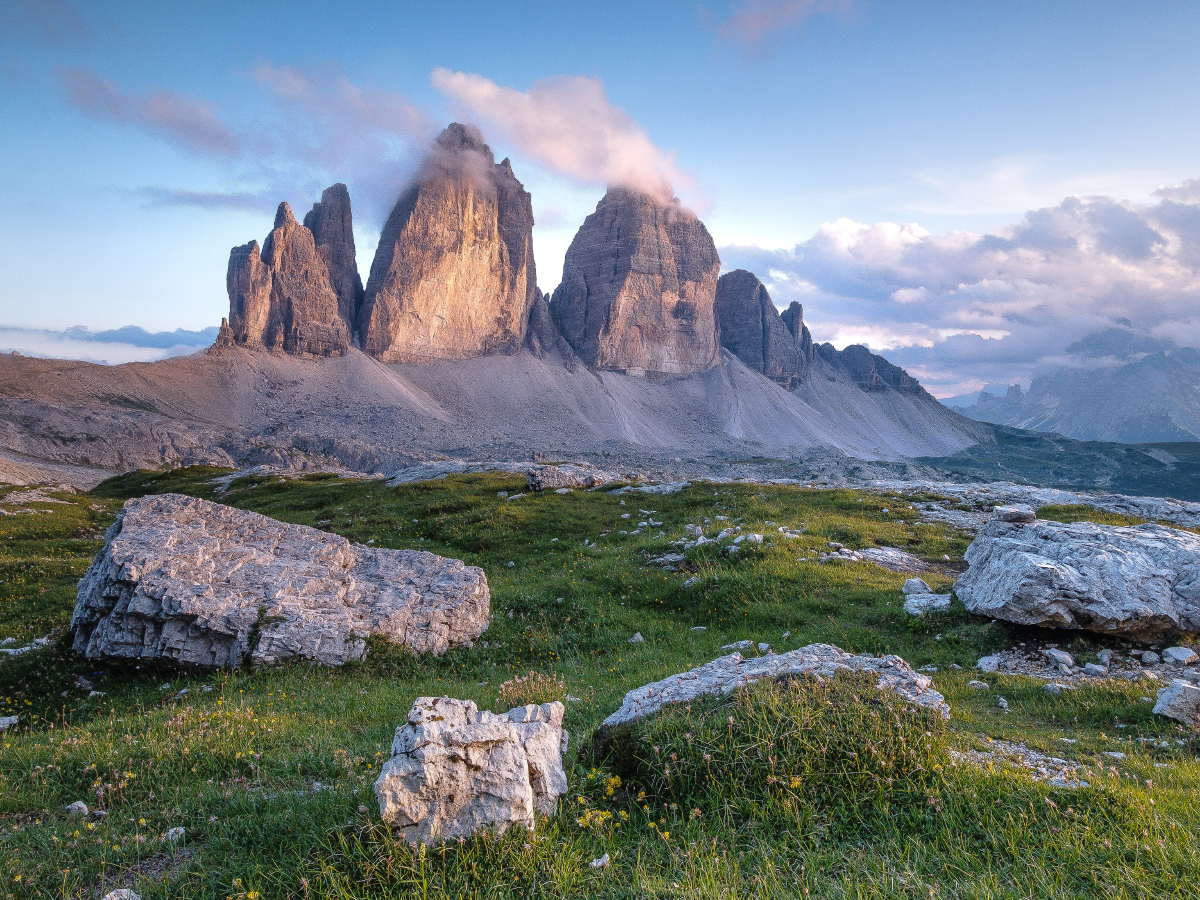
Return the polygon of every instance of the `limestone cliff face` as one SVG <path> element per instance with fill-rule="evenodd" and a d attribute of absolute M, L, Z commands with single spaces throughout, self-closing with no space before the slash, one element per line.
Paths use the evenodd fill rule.
<path fill-rule="evenodd" d="M 326 266 L 332 287 L 338 298 L 340 316 L 352 332 L 357 330 L 364 293 L 362 281 L 357 266 L 350 198 L 345 184 L 339 183 L 325 189 L 320 200 L 304 218 L 304 224 L 313 234 L 318 254 Z"/>
<path fill-rule="evenodd" d="M 676 203 L 664 204 L 644 193 L 622 188 L 611 188 L 576 234 L 565 257 L 563 279 L 552 298 L 551 312 L 565 339 L 586 364 L 594 368 L 622 370 L 636 374 L 646 372 L 681 374 L 706 370 L 718 362 L 720 349 L 714 309 L 719 260 L 712 238 L 696 216 Z"/>
<path fill-rule="evenodd" d="M 745 270 L 736 270 L 723 275 L 718 282 L 715 303 L 722 345 L 746 364 L 789 389 L 804 380 L 810 370 L 813 354 L 812 337 L 803 322 L 802 306 L 794 301 L 781 317 L 765 287 L 756 276 Z"/>
<path fill-rule="evenodd" d="M 280 350 L 297 355 L 316 356 L 341 355 L 351 346 L 351 331 L 339 310 L 339 299 L 333 288 L 326 264 L 318 252 L 312 231 L 296 221 L 288 204 L 280 203 L 273 230 L 266 240 L 260 255 L 256 241 L 232 249 L 227 274 L 227 288 L 230 299 L 230 314 L 217 343 Z"/>
<path fill-rule="evenodd" d="M 442 132 L 416 180 L 400 197 L 384 227 L 368 281 L 360 322 L 362 349 L 386 361 L 469 358 L 487 355 L 517 353 L 525 339 L 531 310 L 539 297 L 532 246 L 533 217 L 530 196 L 514 175 L 507 159 L 497 164 L 477 128 L 454 123 Z"/>
<path fill-rule="evenodd" d="M 932 398 L 914 377 L 908 374 L 905 370 L 870 352 L 866 346 L 852 345 L 839 352 L 831 343 L 816 345 L 816 351 L 823 360 L 846 371 L 863 391 L 870 393 L 885 392 L 891 389 L 900 393 Z"/>

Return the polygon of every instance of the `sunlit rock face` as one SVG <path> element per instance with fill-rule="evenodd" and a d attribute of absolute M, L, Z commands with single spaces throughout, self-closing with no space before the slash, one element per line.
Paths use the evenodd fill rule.
<path fill-rule="evenodd" d="M 264 243 L 261 255 L 255 241 L 232 249 L 226 278 L 230 302 L 230 314 L 220 333 L 217 345 L 236 345 L 277 350 L 303 356 L 335 356 L 346 352 L 352 344 L 352 329 L 341 314 L 338 296 L 334 290 L 326 263 L 318 252 L 313 232 L 296 221 L 287 202 L 279 204 L 273 229 Z"/>
<path fill-rule="evenodd" d="M 589 367 L 630 372 L 683 374 L 707 370 L 720 360 L 720 347 L 714 306 L 720 261 L 713 241 L 701 220 L 675 202 L 662 202 L 643 192 L 622 188 L 610 188 L 575 236 L 565 257 L 562 283 L 556 288 L 551 303 L 552 315 L 566 341 Z"/>
<path fill-rule="evenodd" d="M 304 224 L 313 234 L 317 252 L 326 266 L 332 287 L 338 298 L 339 315 L 351 331 L 356 331 L 365 290 L 357 267 L 350 198 L 346 185 L 339 182 L 325 190 L 320 201 L 305 215 Z"/>
<path fill-rule="evenodd" d="M 801 304 L 793 302 L 781 317 L 763 283 L 751 272 L 739 269 L 721 276 L 717 285 L 716 308 L 722 346 L 734 354 L 749 367 L 789 388 L 807 378 L 813 357 L 813 340 L 804 322 Z"/>
<path fill-rule="evenodd" d="M 524 340 L 532 306 L 539 299 L 532 245 L 533 216 L 530 196 L 514 175 L 507 159 L 498 164 L 477 128 L 455 123 L 443 130 L 416 180 L 402 193 L 384 227 L 368 281 L 360 322 L 362 349 L 385 361 L 416 361 L 434 359 L 459 359 L 518 352 Z"/>

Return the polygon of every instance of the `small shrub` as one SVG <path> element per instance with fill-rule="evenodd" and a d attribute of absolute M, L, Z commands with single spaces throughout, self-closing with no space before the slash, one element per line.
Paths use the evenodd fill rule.
<path fill-rule="evenodd" d="M 724 698 L 670 707 L 656 716 L 634 723 L 629 733 L 613 742 L 614 751 L 626 758 L 609 760 L 615 769 L 622 767 L 657 800 L 719 816 L 774 822 L 804 829 L 827 826 L 837 831 L 856 830 L 878 816 L 923 822 L 945 779 L 947 725 L 937 713 L 911 706 L 901 696 L 876 688 L 875 679 L 864 675 L 825 680 L 805 678 L 755 684 Z"/>
<path fill-rule="evenodd" d="M 538 705 L 554 701 L 565 702 L 567 691 L 565 682 L 554 675 L 531 671 L 527 675 L 515 677 L 503 683 L 500 687 L 496 706 L 496 710 L 506 710 L 530 704 Z"/>

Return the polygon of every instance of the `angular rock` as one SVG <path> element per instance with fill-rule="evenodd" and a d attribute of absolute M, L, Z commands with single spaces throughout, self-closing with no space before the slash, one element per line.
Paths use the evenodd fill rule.
<path fill-rule="evenodd" d="M 860 549 L 859 554 L 862 558 L 891 571 L 902 573 L 912 573 L 928 571 L 931 567 L 918 556 L 896 548 L 888 547 L 871 547 Z"/>
<path fill-rule="evenodd" d="M 921 593 L 909 593 L 906 597 L 903 607 L 905 612 L 918 617 L 930 612 L 941 612 L 951 609 L 951 594 Z"/>
<path fill-rule="evenodd" d="M 289 204 L 279 204 L 273 230 L 264 243 L 261 255 L 254 241 L 231 250 L 227 276 L 227 288 L 230 300 L 230 314 L 218 337 L 218 346 L 236 345 L 279 350 L 302 356 L 333 356 L 345 353 L 352 344 L 352 326 L 343 319 L 326 264 L 318 252 L 312 231 L 295 221 Z"/>
<path fill-rule="evenodd" d="M 1200 535 L 1152 524 L 1120 527 L 1081 522 L 1068 524 L 1039 520 L 1025 525 L 993 518 L 964 554 L 970 568 L 957 582 L 955 592 L 971 612 L 1020 624 L 1082 629 L 1146 641 L 1173 634 L 1200 630 Z"/>
<path fill-rule="evenodd" d="M 19 721 L 19 716 L 15 716 L 0 717 L 0 732 L 6 731 L 8 729 L 17 725 Z"/>
<path fill-rule="evenodd" d="M 1047 648 L 1042 651 L 1043 654 L 1051 663 L 1060 667 L 1070 668 L 1075 665 L 1075 661 L 1072 655 L 1064 651 L 1053 648 Z"/>
<path fill-rule="evenodd" d="M 81 801 L 74 801 L 65 808 L 68 814 L 74 816 L 81 816 L 86 817 L 89 812 L 87 805 Z"/>
<path fill-rule="evenodd" d="M 450 647 L 468 646 L 487 628 L 490 596 L 482 570 L 423 551 L 380 549 L 353 544 L 340 536 L 191 497 L 165 494 L 129 500 L 107 533 L 105 545 L 80 582 L 71 626 L 75 648 L 91 659 L 113 662 L 152 660 L 184 666 L 231 667 L 245 663 L 274 664 L 295 656 L 330 666 L 364 658 L 367 636 L 377 635 L 421 653 L 441 654 Z"/>
<path fill-rule="evenodd" d="M 976 665 L 979 670 L 986 673 L 997 672 L 1000 666 L 1001 658 L 995 655 L 980 657 Z"/>
<path fill-rule="evenodd" d="M 1152 651 L 1145 651 L 1139 656 L 1144 665 L 1156 665 L 1162 662 L 1162 660 L 1159 654 Z"/>
<path fill-rule="evenodd" d="M 1171 664 L 1184 666 L 1196 663 L 1200 658 L 1192 649 L 1185 647 L 1170 647 L 1162 651 L 1162 658 L 1164 662 Z"/>
<path fill-rule="evenodd" d="M 383 229 L 366 288 L 360 324 L 363 350 L 385 361 L 418 361 L 434 359 L 461 359 L 518 352 L 525 340 L 531 311 L 539 298 L 532 244 L 533 215 L 530 196 L 515 177 L 508 159 L 497 164 L 477 127 L 453 123 L 440 134 L 415 181 L 400 196 Z"/>
<path fill-rule="evenodd" d="M 683 374 L 707 370 L 720 361 L 719 335 L 714 308 L 720 262 L 713 240 L 697 217 L 674 201 L 666 203 L 640 191 L 615 187 L 609 189 L 574 238 L 565 257 L 562 282 L 553 294 L 550 309 L 562 335 L 587 366 L 636 374 L 655 373 Z"/>
<path fill-rule="evenodd" d="M 1084 675 L 1095 677 L 1106 677 L 1109 672 L 1108 668 L 1104 666 L 1091 663 L 1087 663 L 1083 668 Z"/>
<path fill-rule="evenodd" d="M 535 813 L 552 814 L 568 785 L 561 761 L 568 744 L 568 733 L 561 727 L 565 708 L 558 702 L 518 707 L 503 715 L 479 711 L 474 702 L 445 698 L 420 697 L 414 702 L 406 724 L 397 728 L 389 758 L 374 786 L 383 820 L 395 827 L 403 838 L 413 844 L 458 840 L 490 828 L 502 832 L 515 825 L 533 830 Z"/>
<path fill-rule="evenodd" d="M 1184 680 L 1177 680 L 1157 692 L 1157 700 L 1153 710 L 1155 714 L 1163 716 L 1193 727 L 1200 726 L 1200 688 Z"/>
<path fill-rule="evenodd" d="M 539 492 L 549 489 L 599 486 L 619 478 L 615 474 L 571 464 L 534 466 L 527 471 L 527 490 Z"/>
<path fill-rule="evenodd" d="M 917 578 L 911 578 L 906 580 L 902 590 L 904 594 L 932 594 L 932 589 L 923 579 Z"/>
<path fill-rule="evenodd" d="M 753 273 L 740 269 L 725 274 L 718 279 L 715 306 L 722 346 L 731 352 L 750 368 L 760 372 L 790 390 L 807 376 L 813 358 L 813 341 L 803 322 L 800 303 L 792 302 L 786 319 L 781 317 L 764 285 Z"/>
<path fill-rule="evenodd" d="M 325 264 L 333 290 L 338 298 L 339 315 L 352 333 L 357 330 L 364 293 L 362 281 L 357 267 L 350 197 L 345 184 L 339 183 L 324 190 L 322 197 L 305 216 L 303 225 L 313 233 L 318 255 Z"/>
<path fill-rule="evenodd" d="M 945 718 L 949 719 L 949 708 L 943 696 L 932 688 L 932 679 L 916 672 L 901 658 L 891 655 L 880 658 L 852 655 L 832 645 L 813 644 L 790 652 L 747 659 L 735 652 L 699 667 L 635 689 L 626 694 L 622 707 L 604 720 L 600 728 L 612 728 L 655 713 L 668 704 L 688 702 L 703 696 L 727 694 L 736 689 L 763 679 L 774 679 L 790 675 L 811 674 L 829 678 L 840 671 L 868 672 L 878 676 L 878 689 L 893 691 L 912 703 L 938 712 Z"/>
<path fill-rule="evenodd" d="M 1036 520 L 1036 512 L 1031 506 L 1020 504 L 1004 506 L 998 506 L 993 509 L 994 518 L 1006 522 L 1027 524 Z"/>

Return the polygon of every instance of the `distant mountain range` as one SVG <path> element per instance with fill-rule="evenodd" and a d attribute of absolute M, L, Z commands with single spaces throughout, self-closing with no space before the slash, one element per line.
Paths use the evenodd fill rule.
<path fill-rule="evenodd" d="M 1122 328 L 1112 328 L 1092 335 L 1066 348 L 1073 365 L 1048 371 L 1034 378 L 1027 392 L 1014 384 L 1002 393 L 991 386 L 978 394 L 952 398 L 942 401 L 956 411 L 979 421 L 1043 432 L 1055 432 L 1074 439 L 1128 443 L 1200 441 L 1200 350 L 1180 347 Z"/>

